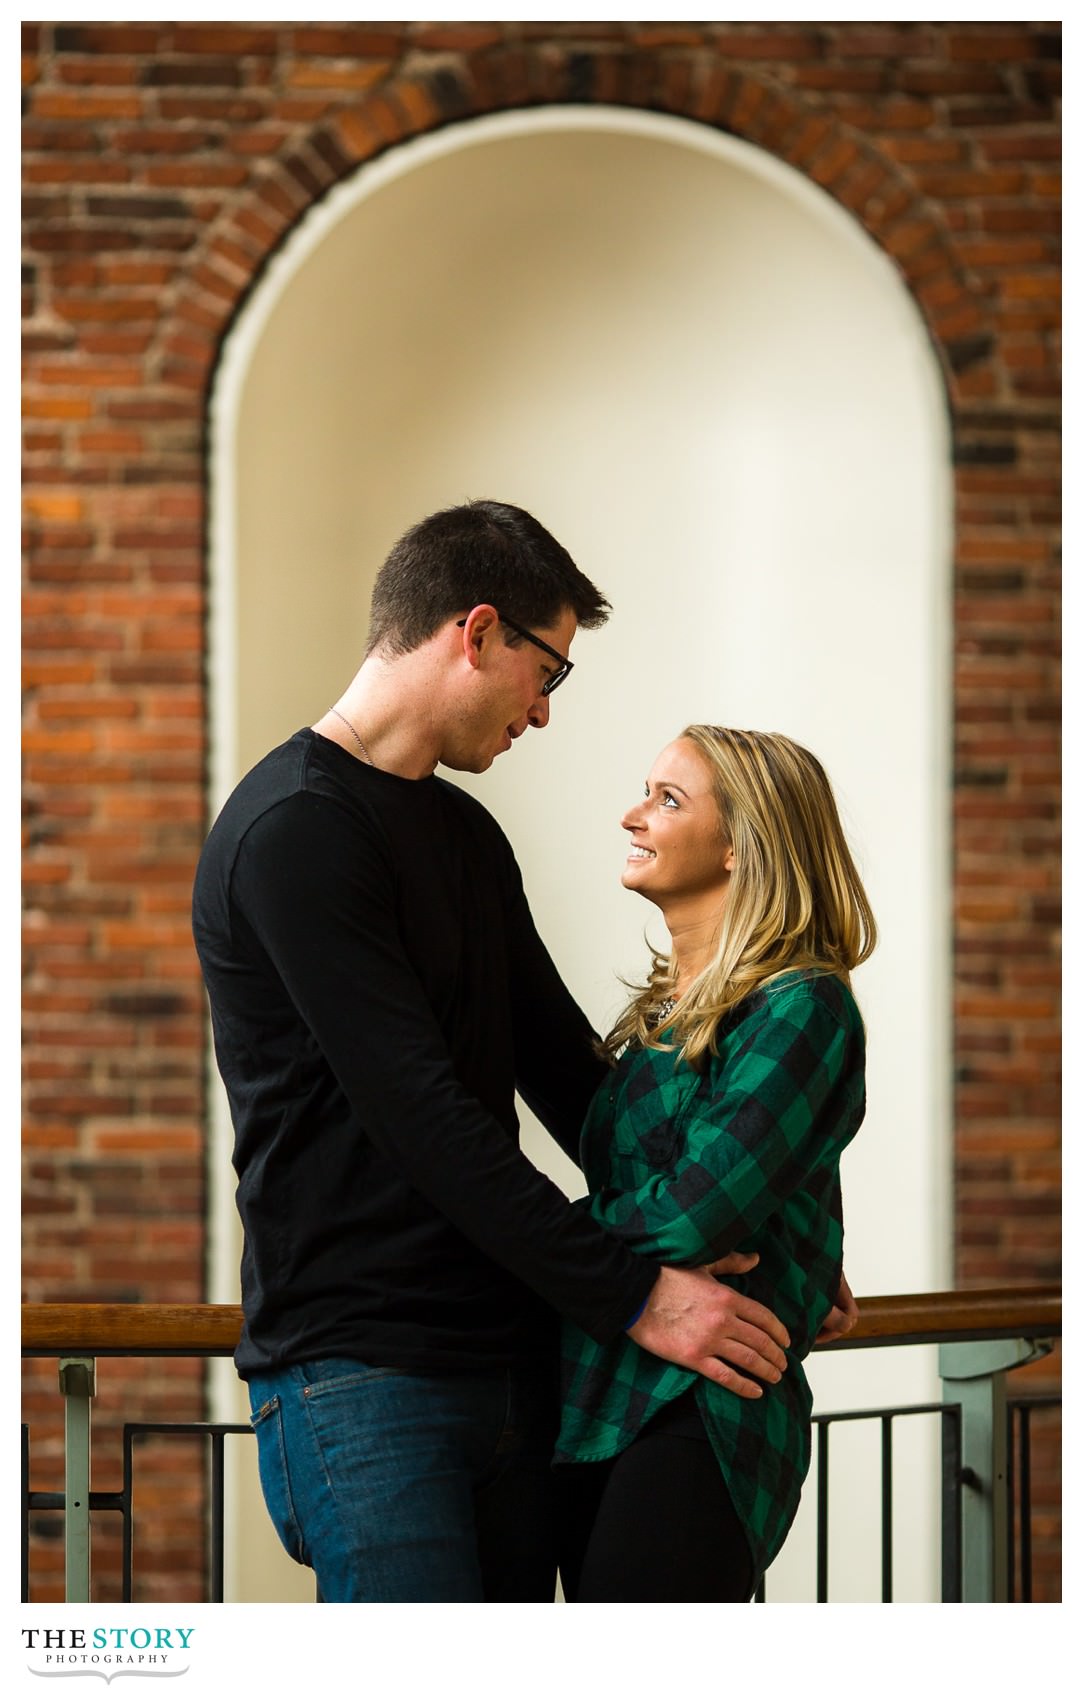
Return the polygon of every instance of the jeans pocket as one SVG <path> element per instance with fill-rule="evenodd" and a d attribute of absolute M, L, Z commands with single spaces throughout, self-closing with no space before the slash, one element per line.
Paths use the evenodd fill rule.
<path fill-rule="evenodd" d="M 303 1395 L 306 1401 L 343 1393 L 389 1379 L 402 1377 L 408 1373 L 397 1368 L 367 1365 L 359 1360 L 336 1358 L 318 1360 L 297 1365 L 297 1369 L 304 1382 Z"/>
<path fill-rule="evenodd" d="M 257 1442 L 259 1476 L 265 1502 L 274 1527 L 285 1550 L 295 1562 L 304 1565 L 309 1563 L 293 1501 L 287 1455 L 281 1401 L 276 1393 L 251 1414 L 251 1423 Z"/>

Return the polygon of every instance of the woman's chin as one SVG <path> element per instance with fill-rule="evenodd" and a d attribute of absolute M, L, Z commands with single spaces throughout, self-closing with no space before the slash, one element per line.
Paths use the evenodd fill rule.
<path fill-rule="evenodd" d="M 625 889 L 633 891 L 649 900 L 657 901 L 655 894 L 651 891 L 649 877 L 645 877 L 645 865 L 641 862 L 628 862 L 620 874 L 621 882 Z"/>

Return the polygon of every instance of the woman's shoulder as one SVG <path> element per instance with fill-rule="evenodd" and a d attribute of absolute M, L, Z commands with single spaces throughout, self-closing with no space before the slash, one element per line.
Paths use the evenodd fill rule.
<path fill-rule="evenodd" d="M 862 1028 L 860 1012 L 848 981 L 842 975 L 814 968 L 804 968 L 784 972 L 764 982 L 732 1011 L 735 1026 L 775 1019 L 798 1020 L 805 1023 L 827 1016 L 844 1028 Z"/>

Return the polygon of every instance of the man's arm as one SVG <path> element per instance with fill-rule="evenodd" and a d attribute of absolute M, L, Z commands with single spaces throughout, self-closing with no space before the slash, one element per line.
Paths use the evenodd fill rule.
<path fill-rule="evenodd" d="M 578 1164 L 580 1130 L 593 1094 L 611 1071 L 599 1057 L 592 1028 L 565 986 L 536 929 L 516 870 L 515 898 L 509 924 L 515 985 L 530 995 L 513 997 L 513 1019 L 516 1038 L 518 1087 L 526 1102 L 569 1157 Z M 759 1398 L 763 1390 L 739 1372 L 744 1369 L 769 1382 L 777 1380 L 788 1363 L 781 1348 L 790 1342 L 783 1324 L 765 1307 L 716 1281 L 688 1280 L 689 1271 L 663 1267 L 639 1319 L 627 1332 L 638 1345 L 662 1358 L 692 1368 L 747 1398 Z M 717 1273 L 745 1272 L 759 1259 L 733 1252 L 718 1262 Z"/>
<path fill-rule="evenodd" d="M 233 900 L 256 936 L 368 1137 L 404 1179 L 480 1249 L 600 1341 L 615 1337 L 649 1300 L 644 1322 L 673 1283 L 661 1281 L 657 1261 L 634 1255 L 529 1162 L 507 1131 L 459 1082 L 433 1010 L 401 944 L 391 881 L 377 844 L 371 857 L 360 852 L 356 823 L 329 800 L 301 793 L 269 812 L 251 828 L 234 870 Z M 688 1327 L 662 1317 L 651 1326 L 652 1350 L 676 1362 L 687 1347 Z M 700 1309 L 720 1351 L 732 1338 L 712 1283 L 683 1309 Z"/>
<path fill-rule="evenodd" d="M 597 1034 L 565 985 L 535 926 L 523 888 L 520 872 L 509 850 L 511 889 L 508 902 L 507 919 L 510 976 L 509 993 L 516 1066 L 516 1086 L 523 1099 L 567 1157 L 580 1166 L 580 1135 L 591 1098 L 612 1070 L 598 1049 Z"/>

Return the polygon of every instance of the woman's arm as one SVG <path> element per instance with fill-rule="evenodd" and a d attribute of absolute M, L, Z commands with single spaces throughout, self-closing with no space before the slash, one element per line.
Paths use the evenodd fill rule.
<path fill-rule="evenodd" d="M 653 1175 L 641 1186 L 629 1192 L 606 1186 L 592 1197 L 592 1214 L 635 1251 L 652 1254 L 666 1264 L 699 1264 L 719 1258 L 754 1236 L 758 1228 L 821 1167 L 834 1163 L 860 1123 L 864 1099 L 862 1034 L 858 1023 L 848 1024 L 843 1014 L 828 1006 L 812 982 L 767 1002 L 761 1017 L 728 1065 L 721 1067 L 709 1093 L 698 1095 L 684 1128 L 683 1152 L 673 1169 Z"/>

